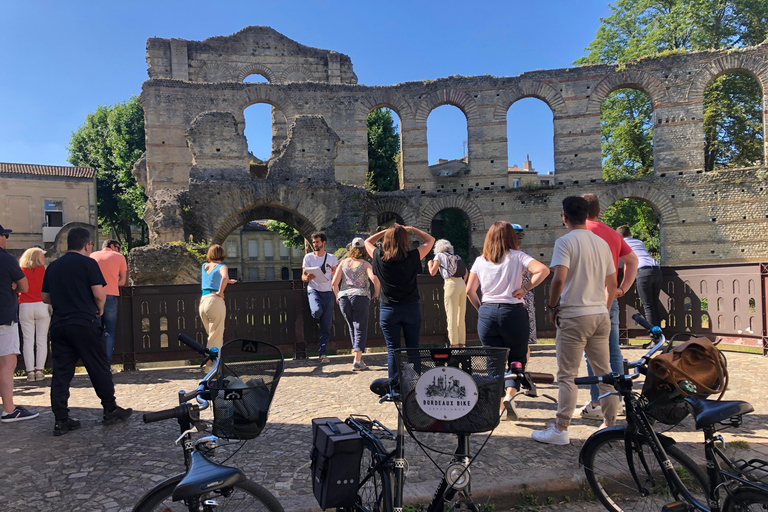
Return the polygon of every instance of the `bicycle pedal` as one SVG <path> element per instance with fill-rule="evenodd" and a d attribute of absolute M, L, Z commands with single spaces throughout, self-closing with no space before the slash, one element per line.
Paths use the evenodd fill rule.
<path fill-rule="evenodd" d="M 678 501 L 663 506 L 661 510 L 664 512 L 689 512 L 693 511 L 693 507 L 687 502 Z"/>

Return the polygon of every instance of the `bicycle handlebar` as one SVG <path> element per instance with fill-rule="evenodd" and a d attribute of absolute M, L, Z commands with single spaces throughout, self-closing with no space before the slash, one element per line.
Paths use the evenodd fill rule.
<path fill-rule="evenodd" d="M 190 406 L 189 404 L 182 404 L 171 409 L 145 413 L 143 416 L 144 423 L 150 423 L 172 419 L 181 419 L 188 415 Z"/>
<path fill-rule="evenodd" d="M 178 340 L 202 355 L 209 356 L 211 355 L 211 351 L 197 342 L 193 339 L 184 333 L 180 333 L 178 336 Z"/>

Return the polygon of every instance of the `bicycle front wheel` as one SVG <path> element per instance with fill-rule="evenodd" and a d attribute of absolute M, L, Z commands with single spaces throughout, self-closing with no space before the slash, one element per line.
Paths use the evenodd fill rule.
<path fill-rule="evenodd" d="M 196 498 L 196 503 L 190 503 L 182 501 L 173 502 L 171 496 L 176 486 L 184 475 L 179 475 L 178 477 L 164 482 L 144 496 L 136 506 L 133 512 L 187 512 L 191 510 L 199 510 L 198 504 L 205 500 L 212 500 L 217 503 L 216 510 L 223 511 L 284 512 L 283 508 L 274 496 L 262 486 L 249 480 L 238 483 L 231 487 L 214 492 L 206 493 Z"/>
<path fill-rule="evenodd" d="M 354 510 L 358 512 L 387 512 L 392 510 L 392 487 L 389 469 L 385 466 L 376 467 L 377 462 L 386 455 L 379 451 L 378 446 L 372 441 L 364 439 L 360 471 L 360 485 L 358 489 L 358 498 Z"/>
<path fill-rule="evenodd" d="M 749 488 L 742 488 L 735 491 L 725 499 L 723 510 L 727 512 L 763 512 L 768 511 L 768 492 L 757 489 Z"/>
<path fill-rule="evenodd" d="M 583 462 L 587 479 L 592 490 L 601 503 L 611 512 L 629 512 L 653 510 L 660 510 L 663 506 L 675 501 L 675 497 L 657 460 L 647 442 L 638 438 L 633 444 L 631 455 L 632 464 L 641 488 L 636 484 L 629 467 L 625 447 L 625 430 L 616 430 L 603 433 L 598 440 L 588 447 L 583 456 Z M 674 445 L 669 445 L 665 450 L 684 486 L 700 504 L 707 504 L 708 479 L 700 468 Z M 682 495 L 678 495 L 679 499 L 684 499 Z"/>

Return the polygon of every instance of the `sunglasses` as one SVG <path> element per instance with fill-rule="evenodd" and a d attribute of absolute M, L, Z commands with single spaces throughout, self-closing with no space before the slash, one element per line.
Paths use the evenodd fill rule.
<path fill-rule="evenodd" d="M 7 239 L 9 238 L 10 234 L 6 233 L 4 233 L 0 235 L 1 236 L 2 236 Z"/>

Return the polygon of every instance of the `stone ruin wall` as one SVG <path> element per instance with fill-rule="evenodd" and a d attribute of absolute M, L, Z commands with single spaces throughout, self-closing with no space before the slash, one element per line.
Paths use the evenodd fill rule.
<path fill-rule="evenodd" d="M 374 230 L 378 213 L 396 213 L 408 223 L 428 229 L 435 214 L 444 208 L 460 208 L 470 219 L 473 248 L 480 249 L 488 226 L 496 220 L 509 220 L 527 226 L 526 249 L 536 257 L 549 262 L 553 241 L 564 233 L 559 217 L 562 197 L 594 191 L 605 206 L 625 197 L 641 198 L 651 203 L 661 217 L 663 263 L 670 265 L 765 261 L 768 256 L 768 181 L 765 168 L 704 172 L 703 95 L 708 82 L 725 72 L 746 72 L 763 86 L 764 116 L 768 111 L 768 43 L 739 51 L 710 51 L 646 59 L 621 67 L 598 65 L 530 72 L 514 77 L 452 77 L 387 86 L 359 86 L 349 56 L 303 46 L 266 27 L 249 27 L 233 35 L 196 42 L 151 38 L 146 45 L 150 80 L 144 83 L 140 100 L 145 111 L 146 153 L 134 171 L 149 196 L 147 215 L 152 244 L 197 238 L 219 243 L 233 230 L 247 221 L 265 217 L 290 222 L 306 236 L 315 229 L 327 229 L 333 246 L 343 246 L 356 234 Z M 643 90 L 654 104 L 654 176 L 609 184 L 601 180 L 600 104 L 611 91 L 627 87 Z M 532 96 L 545 102 L 553 112 L 556 189 L 529 192 L 509 188 L 507 180 L 507 110 L 515 101 Z M 391 107 L 400 118 L 402 155 L 400 191 L 371 194 L 362 188 L 367 170 L 367 115 L 376 107 Z M 427 161 L 427 117 L 435 107 L 453 104 L 466 114 L 468 135 L 468 172 L 453 176 L 435 176 Z M 273 106 L 273 150 L 266 177 L 249 173 L 243 111 L 256 102 Z M 242 83 L 252 72 L 265 76 L 270 83 Z"/>

